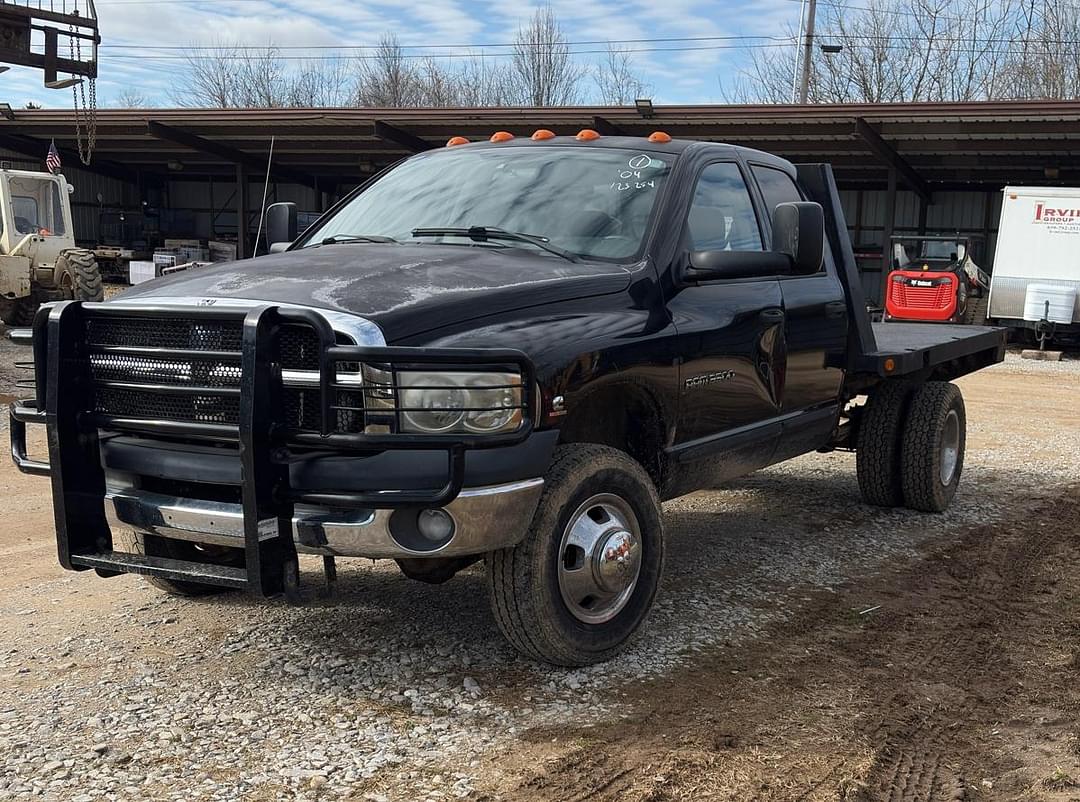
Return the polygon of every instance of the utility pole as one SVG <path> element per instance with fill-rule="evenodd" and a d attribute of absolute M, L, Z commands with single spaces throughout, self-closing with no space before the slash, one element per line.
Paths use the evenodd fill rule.
<path fill-rule="evenodd" d="M 799 23 L 798 37 L 795 43 L 792 82 L 790 99 L 792 103 L 797 103 L 799 95 L 800 73 L 802 43 L 805 26 L 805 12 L 806 0 L 800 0 Z"/>
<path fill-rule="evenodd" d="M 799 103 L 804 105 L 808 102 L 814 39 L 816 19 L 816 0 L 808 0 L 808 8 L 802 65 L 802 71 L 799 98 Z"/>

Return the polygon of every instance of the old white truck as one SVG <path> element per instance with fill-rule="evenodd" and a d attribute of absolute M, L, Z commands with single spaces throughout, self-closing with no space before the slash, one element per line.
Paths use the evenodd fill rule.
<path fill-rule="evenodd" d="M 103 293 L 101 275 L 93 253 L 76 246 L 69 197 L 69 185 L 63 175 L 15 170 L 0 170 L 0 312 L 0 320 L 9 325 L 28 325 L 41 302 L 63 300 L 102 301 Z"/>

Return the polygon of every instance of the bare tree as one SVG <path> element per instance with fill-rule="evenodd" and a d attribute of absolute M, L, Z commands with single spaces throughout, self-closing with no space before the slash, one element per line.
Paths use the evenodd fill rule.
<path fill-rule="evenodd" d="M 182 106 L 228 108 L 239 106 L 240 64 L 241 52 L 238 46 L 217 42 L 203 50 L 193 49 L 187 59 L 187 74 L 171 86 L 169 94 L 173 101 Z"/>
<path fill-rule="evenodd" d="M 458 66 L 457 76 L 457 99 L 455 105 L 470 107 L 487 107 L 504 106 L 511 104 L 513 76 L 511 67 L 496 57 L 487 57 L 483 54 L 474 54 Z"/>
<path fill-rule="evenodd" d="M 629 51 L 609 43 L 604 55 L 594 67 L 593 76 L 599 95 L 600 102 L 605 105 L 628 105 L 633 103 L 635 99 L 650 95 L 651 87 L 639 78 L 634 68 L 633 57 Z"/>
<path fill-rule="evenodd" d="M 543 6 L 535 12 L 528 25 L 520 29 L 510 60 L 481 53 L 466 54 L 463 58 L 411 57 L 393 32 L 384 34 L 375 48 L 353 58 L 315 57 L 294 63 L 283 57 L 273 43 L 262 49 L 227 43 L 191 47 L 186 73 L 169 93 L 172 100 L 182 106 L 231 108 L 316 107 L 349 106 L 398 108 L 527 105 L 572 105 L 582 100 L 582 79 L 590 72 L 574 58 L 552 8 Z M 606 56 L 592 73 L 602 102 L 623 105 L 649 93 L 649 87 L 636 76 L 630 52 L 609 45 Z"/>
<path fill-rule="evenodd" d="M 305 61 L 290 75 L 284 105 L 301 108 L 321 108 L 344 107 L 353 105 L 356 92 L 356 77 L 354 68 L 350 60 L 342 58 Z"/>
<path fill-rule="evenodd" d="M 194 46 L 187 60 L 187 73 L 170 91 L 170 98 L 181 106 L 229 108 L 319 107 L 350 105 L 354 102 L 356 80 L 350 60 L 313 58 L 291 67 L 272 44 L 264 48 L 254 49 L 236 44 L 220 43 L 200 48 Z"/>
<path fill-rule="evenodd" d="M 585 71 L 573 58 L 559 22 L 550 6 L 544 5 L 536 10 L 528 25 L 519 29 L 513 51 L 511 75 L 513 100 L 526 105 L 541 106 L 574 105 L 580 98 L 580 84 Z"/>
<path fill-rule="evenodd" d="M 1024 3 L 1017 27 L 1017 35 L 1020 45 L 1015 49 L 999 84 L 1001 96 L 1034 99 L 1045 98 L 1068 99 L 1080 99 L 1080 6 L 1064 4 L 1030 4 Z"/>
<path fill-rule="evenodd" d="M 128 87 L 121 91 L 116 97 L 113 105 L 117 108 L 129 109 L 144 108 L 148 103 L 146 96 L 138 90 L 132 87 Z"/>
<path fill-rule="evenodd" d="M 1080 38 L 1080 12 L 1073 6 L 1048 4 L 1037 6 L 1025 0 L 869 0 L 861 7 L 821 5 L 818 40 L 839 46 L 840 53 L 814 53 L 811 71 L 810 102 L 839 102 L 960 101 L 1031 96 L 1075 97 L 1080 87 L 1076 41 Z M 750 65 L 725 92 L 730 98 L 742 101 L 791 102 L 792 58 L 778 57 L 782 50 L 755 50 Z M 793 47 L 799 37 L 791 30 Z M 1060 66 L 1060 78 L 1053 77 Z"/>
<path fill-rule="evenodd" d="M 420 73 L 406 56 L 395 34 L 387 33 L 381 37 L 378 47 L 372 55 L 366 53 L 358 58 L 357 66 L 358 78 L 356 104 L 360 106 L 385 107 L 408 107 L 418 105 L 420 94 Z"/>

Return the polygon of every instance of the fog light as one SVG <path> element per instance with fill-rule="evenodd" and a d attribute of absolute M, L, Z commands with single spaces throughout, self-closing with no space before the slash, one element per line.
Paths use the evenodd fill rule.
<path fill-rule="evenodd" d="M 447 511 L 439 509 L 429 509 L 421 512 L 417 520 L 417 528 L 423 537 L 432 542 L 440 542 L 450 538 L 454 530 L 454 520 Z"/>

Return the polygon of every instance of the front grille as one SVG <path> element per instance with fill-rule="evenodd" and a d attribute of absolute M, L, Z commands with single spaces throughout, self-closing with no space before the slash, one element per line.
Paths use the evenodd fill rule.
<path fill-rule="evenodd" d="M 170 388 L 204 388 L 217 391 L 240 390 L 241 378 L 242 320 L 108 317 L 91 319 L 87 325 L 87 344 L 90 350 L 90 376 L 94 389 L 94 411 L 112 416 L 187 422 L 239 425 L 240 415 L 239 395 L 169 393 Z M 281 370 L 319 372 L 320 341 L 314 329 L 300 324 L 283 327 L 278 344 Z M 319 389 L 283 387 L 284 425 L 300 431 L 317 431 L 321 429 Z M 356 433 L 364 430 L 363 413 L 337 409 L 335 431 Z M 363 406 L 358 392 L 336 391 L 335 407 Z M 338 373 L 359 372 L 359 365 L 338 365 Z M 162 349 L 162 352 L 132 353 L 132 349 Z"/>
<path fill-rule="evenodd" d="M 899 282 L 894 282 L 891 288 L 894 303 L 900 307 L 923 309 L 945 309 L 951 302 L 955 292 L 951 285 L 945 284 L 935 287 L 918 287 L 906 286 Z"/>
<path fill-rule="evenodd" d="M 139 418 L 237 425 L 239 421 L 239 398 L 223 398 L 211 396 L 172 396 L 145 391 L 99 387 L 95 393 L 95 411 L 117 417 Z"/>
<path fill-rule="evenodd" d="M 222 351 L 240 353 L 242 345 L 242 320 L 197 320 L 170 318 L 92 318 L 87 324 L 87 342 L 93 345 L 112 346 L 138 346 L 179 350 Z"/>

